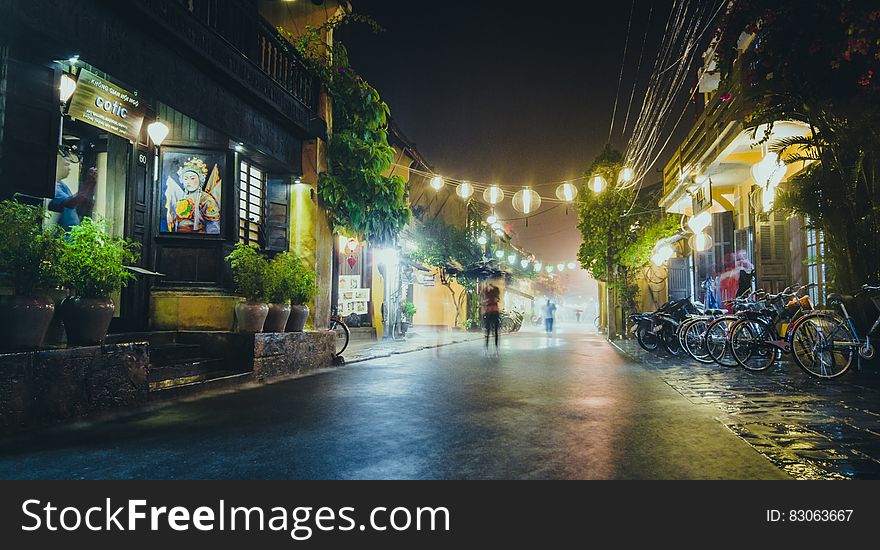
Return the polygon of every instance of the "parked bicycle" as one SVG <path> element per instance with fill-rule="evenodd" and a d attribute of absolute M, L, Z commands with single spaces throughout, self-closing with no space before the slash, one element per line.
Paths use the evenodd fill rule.
<path fill-rule="evenodd" d="M 827 304 L 838 309 L 840 313 L 827 310 L 815 311 L 802 317 L 792 328 L 792 349 L 795 360 L 804 371 L 813 376 L 827 379 L 839 377 L 849 369 L 856 355 L 865 360 L 871 360 L 875 354 L 875 349 L 870 339 L 877 334 L 880 327 L 880 316 L 875 322 L 863 339 L 860 338 L 844 302 L 864 294 L 868 295 L 876 306 L 880 309 L 880 286 L 863 285 L 860 291 L 849 297 L 834 293 L 828 296 Z"/>
<path fill-rule="evenodd" d="M 350 332 L 349 328 L 341 317 L 333 310 L 329 319 L 329 330 L 336 332 L 336 343 L 335 356 L 343 363 L 342 354 L 346 349 L 349 343 L 350 337 Z"/>

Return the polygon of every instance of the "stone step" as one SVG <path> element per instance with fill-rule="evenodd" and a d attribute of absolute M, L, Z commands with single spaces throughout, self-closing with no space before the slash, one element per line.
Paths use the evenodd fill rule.
<path fill-rule="evenodd" d="M 182 398 L 205 392 L 236 387 L 251 382 L 253 377 L 251 372 L 214 371 L 198 377 L 180 378 L 150 384 L 149 400 L 154 401 Z"/>
<path fill-rule="evenodd" d="M 197 358 L 195 359 L 178 362 L 156 367 L 151 365 L 148 378 L 151 386 L 155 383 L 162 383 L 168 380 L 195 378 L 214 372 L 220 372 L 225 370 L 225 361 L 221 359 Z"/>
<path fill-rule="evenodd" d="M 151 345 L 150 352 L 150 360 L 152 369 L 175 363 L 181 363 L 189 360 L 193 360 L 201 357 L 201 347 L 197 344 L 177 344 L 175 343 L 155 346 Z"/>

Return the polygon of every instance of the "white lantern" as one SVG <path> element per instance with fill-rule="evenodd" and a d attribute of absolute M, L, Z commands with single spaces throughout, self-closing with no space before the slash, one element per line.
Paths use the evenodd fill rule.
<path fill-rule="evenodd" d="M 566 265 L 569 270 L 573 270 L 576 269 L 577 266 L 575 262 L 570 262 Z"/>
<path fill-rule="evenodd" d="M 527 259 L 522 259 L 520 263 L 522 269 L 526 269 L 527 268 L 529 264 L 529 260 Z"/>
<path fill-rule="evenodd" d="M 477 240 L 477 243 L 482 246 L 486 245 L 488 241 L 486 236 L 484 235 L 480 235 Z"/>
<path fill-rule="evenodd" d="M 551 265 L 546 267 L 546 272 L 549 274 L 553 272 L 554 271 L 554 267 Z"/>
<path fill-rule="evenodd" d="M 607 186 L 607 182 L 605 178 L 600 175 L 596 175 L 590 178 L 590 187 L 596 194 L 603 192 Z"/>
<path fill-rule="evenodd" d="M 495 256 L 500 259 L 503 258 L 504 254 L 504 251 L 502 250 L 498 250 L 495 252 Z"/>
<path fill-rule="evenodd" d="M 63 103 L 65 103 L 69 100 L 76 88 L 77 83 L 76 80 L 67 74 L 63 74 L 61 78 L 60 89 L 60 98 Z"/>
<path fill-rule="evenodd" d="M 486 203 L 494 206 L 504 200 L 505 195 L 504 192 L 500 187 L 496 186 L 492 186 L 483 191 L 483 199 Z"/>
<path fill-rule="evenodd" d="M 634 170 L 626 166 L 620 173 L 619 177 L 619 181 L 622 183 L 627 184 L 633 181 L 635 177 L 635 173 Z"/>
<path fill-rule="evenodd" d="M 456 191 L 457 196 L 464 200 L 468 200 L 474 193 L 474 189 L 472 185 L 468 182 L 464 181 L 457 186 Z"/>
<path fill-rule="evenodd" d="M 712 237 L 702 232 L 697 234 L 690 237 L 688 242 L 690 247 L 694 250 L 698 252 L 704 252 L 710 249 L 714 245 Z"/>
<path fill-rule="evenodd" d="M 505 234 L 501 229 L 497 229 L 496 228 L 495 233 L 498 237 L 501 237 L 505 235 Z"/>
<path fill-rule="evenodd" d="M 496 217 L 493 213 L 492 215 L 488 216 L 486 220 L 486 221 L 490 226 L 496 223 L 498 220 L 497 215 Z"/>
<path fill-rule="evenodd" d="M 528 188 L 519 191 L 515 193 L 512 200 L 513 208 L 517 211 L 527 215 L 539 209 L 542 201 L 540 195 L 534 191 Z"/>
<path fill-rule="evenodd" d="M 159 120 L 157 120 L 147 126 L 147 132 L 151 140 L 158 148 L 161 144 L 167 136 L 170 130 L 169 127 Z"/>
<path fill-rule="evenodd" d="M 558 186 L 556 190 L 556 195 L 559 200 L 567 202 L 572 202 L 577 197 L 578 193 L 578 188 L 574 185 L 570 183 L 566 182 Z"/>
<path fill-rule="evenodd" d="M 434 176 L 430 181 L 430 186 L 436 191 L 438 191 L 444 187 L 445 183 L 442 177 L 438 176 Z"/>
<path fill-rule="evenodd" d="M 696 234 L 702 233 L 712 222 L 711 212 L 705 211 L 696 216 L 692 217 L 687 223 L 691 230 Z"/>
<path fill-rule="evenodd" d="M 507 257 L 507 259 L 508 263 L 512 265 L 513 264 L 516 262 L 517 258 L 518 257 L 514 254 L 512 254 Z"/>
<path fill-rule="evenodd" d="M 564 263 L 560 263 L 556 265 L 556 269 L 560 272 L 564 271 L 566 267 Z"/>
<path fill-rule="evenodd" d="M 535 272 L 539 272 L 542 270 L 543 266 L 544 265 L 540 262 L 537 262 L 534 266 L 534 268 Z"/>

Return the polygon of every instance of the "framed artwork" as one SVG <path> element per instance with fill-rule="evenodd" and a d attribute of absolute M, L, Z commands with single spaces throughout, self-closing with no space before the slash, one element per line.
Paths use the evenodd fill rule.
<path fill-rule="evenodd" d="M 359 302 L 368 302 L 370 299 L 370 288 L 363 288 L 361 289 L 357 289 L 351 292 L 353 295 L 352 300 Z"/>
<path fill-rule="evenodd" d="M 339 287 L 340 291 L 347 290 L 352 290 L 360 288 L 360 275 L 344 275 L 339 277 Z"/>
<path fill-rule="evenodd" d="M 364 315 L 368 314 L 368 302 L 354 302 L 354 313 L 360 315 Z"/>
<path fill-rule="evenodd" d="M 341 300 L 344 301 L 354 301 L 355 299 L 355 293 L 356 291 L 349 290 L 347 291 L 343 291 L 341 294 Z"/>
<path fill-rule="evenodd" d="M 160 171 L 162 184 L 160 231 L 166 233 L 219 235 L 222 215 L 222 179 L 225 174 L 226 155 L 224 151 L 192 150 L 168 147 L 162 150 Z"/>

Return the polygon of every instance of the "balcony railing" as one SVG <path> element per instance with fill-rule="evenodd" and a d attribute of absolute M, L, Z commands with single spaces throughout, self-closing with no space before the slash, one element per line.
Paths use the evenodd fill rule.
<path fill-rule="evenodd" d="M 136 6 L 144 17 L 150 18 L 161 27 L 159 32 L 170 33 L 210 62 L 223 73 L 260 96 L 289 119 L 295 122 L 311 134 L 320 135 L 326 132 L 326 126 L 318 117 L 318 82 L 308 72 L 303 62 L 292 48 L 284 47 L 285 39 L 258 12 L 257 2 L 251 0 L 127 0 L 131 5 Z"/>
<path fill-rule="evenodd" d="M 744 116 L 751 102 L 744 92 L 739 66 L 735 64 L 725 86 L 714 93 L 705 109 L 664 169 L 664 197 L 674 190 L 678 184 L 683 173 L 694 169 L 702 158 L 713 158 L 722 152 L 738 135 L 739 131 L 728 131 L 731 123 L 742 129 Z"/>

